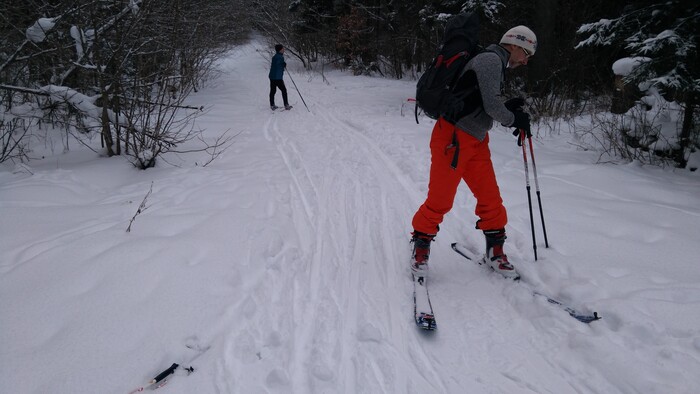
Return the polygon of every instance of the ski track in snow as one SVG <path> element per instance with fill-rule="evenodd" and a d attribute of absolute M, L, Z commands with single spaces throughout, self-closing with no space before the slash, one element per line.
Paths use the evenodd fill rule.
<path fill-rule="evenodd" d="M 269 51 L 256 43 L 236 49 L 221 62 L 222 74 L 213 86 L 191 99 L 211 101 L 212 109 L 201 120 L 213 130 L 230 129 L 240 132 L 226 154 L 206 168 L 195 167 L 189 158 L 169 157 L 184 163 L 180 169 L 166 166 L 136 172 L 123 161 L 56 155 L 56 165 L 37 163 L 33 176 L 0 174 L 0 210 L 3 214 L 0 269 L 0 378 L 13 393 L 127 393 L 176 361 L 197 368 L 190 377 L 179 372 L 159 393 L 607 393 L 692 393 L 700 384 L 696 371 L 700 364 L 700 293 L 696 264 L 674 260 L 685 273 L 658 266 L 671 250 L 697 252 L 697 177 L 673 177 L 651 170 L 649 176 L 634 167 L 592 166 L 593 156 L 574 154 L 538 145 L 538 165 L 552 247 L 539 246 L 541 260 L 533 264 L 521 158 L 509 134 L 497 128 L 490 137 L 494 163 L 509 214 L 509 256 L 535 288 L 576 307 L 598 310 L 604 319 L 586 326 L 521 286 L 515 286 L 449 250 L 450 242 L 462 241 L 476 254 L 482 247 L 481 234 L 473 229 L 473 197 L 463 184 L 433 246 L 429 287 L 439 329 L 431 334 L 415 328 L 412 313 L 412 285 L 408 267 L 410 218 L 426 196 L 429 161 L 429 120 L 416 125 L 411 116 L 400 116 L 400 103 L 413 93 L 414 83 L 329 73 L 329 83 L 287 61 L 311 111 L 298 102 L 293 85 L 287 84 L 294 110 L 270 112 L 265 108 Z M 130 234 L 123 232 L 151 184 L 154 190 Z M 608 177 L 625 188 L 607 188 L 599 179 Z"/>
<path fill-rule="evenodd" d="M 308 131 L 313 142 L 303 153 L 280 132 L 276 116 L 266 127 L 265 134 L 276 146 L 293 180 L 299 203 L 304 209 L 304 220 L 295 224 L 298 229 L 308 225 L 310 252 L 302 257 L 309 265 L 308 274 L 296 288 L 303 289 L 308 282 L 308 287 L 295 303 L 302 306 L 298 307 L 299 325 L 304 330 L 295 336 L 298 340 L 294 365 L 303 366 L 294 378 L 299 387 L 305 387 L 314 392 L 330 391 L 339 384 L 349 394 L 367 389 L 354 386 L 360 375 L 363 380 L 386 381 L 385 370 L 388 366 L 375 363 L 363 366 L 364 360 L 374 359 L 359 352 L 364 347 L 373 348 L 372 344 L 382 344 L 381 333 L 372 332 L 379 329 L 373 322 L 376 318 L 371 307 L 372 301 L 368 294 L 375 294 L 386 286 L 387 279 L 395 276 L 398 269 L 405 268 L 395 259 L 396 249 L 378 256 L 379 262 L 366 258 L 377 244 L 383 241 L 387 224 L 395 222 L 397 218 L 389 218 L 387 197 L 407 194 L 406 181 L 388 185 L 375 178 L 392 163 L 351 124 L 330 111 L 320 116 L 320 126 L 332 125 L 336 127 Z M 394 168 L 396 179 L 403 180 L 403 175 Z M 324 163 L 320 174 L 314 174 L 319 168 L 318 163 Z M 360 348 L 348 344 L 360 341 Z M 382 197 L 379 202 L 372 199 L 377 195 Z M 436 375 L 432 370 L 433 381 L 438 382 Z M 383 313 L 397 314 L 389 309 Z M 327 359 L 336 352 L 335 359 Z M 402 213 L 394 208 L 393 214 Z M 307 376 L 310 369 L 312 376 Z"/>

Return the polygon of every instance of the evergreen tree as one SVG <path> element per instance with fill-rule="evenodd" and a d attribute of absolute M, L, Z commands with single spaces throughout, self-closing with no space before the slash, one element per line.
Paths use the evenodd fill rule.
<path fill-rule="evenodd" d="M 700 74 L 698 50 L 698 28 L 700 24 L 700 7 L 697 3 L 689 1 L 674 0 L 661 2 L 646 2 L 625 8 L 621 16 L 614 19 L 604 19 L 581 26 L 578 31 L 582 35 L 588 34 L 587 38 L 578 44 L 577 48 L 588 46 L 624 46 L 629 56 L 643 59 L 639 64 L 626 78 L 626 82 L 636 84 L 644 90 L 654 87 L 663 93 L 665 97 L 684 103 L 685 111 L 681 131 L 678 138 L 679 144 L 673 156 L 680 168 L 686 166 L 685 152 L 697 139 L 697 135 L 693 136 L 693 117 L 700 93 Z"/>

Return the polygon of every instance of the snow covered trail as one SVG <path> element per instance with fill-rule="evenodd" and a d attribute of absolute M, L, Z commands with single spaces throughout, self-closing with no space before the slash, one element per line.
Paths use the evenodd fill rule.
<path fill-rule="evenodd" d="M 432 249 L 430 289 L 439 329 L 428 335 L 414 326 L 408 267 L 410 220 L 427 192 L 431 121 L 416 125 L 411 113 L 401 116 L 401 105 L 413 94 L 414 82 L 352 76 L 335 71 L 322 76 L 304 71 L 288 54 L 289 68 L 309 107 L 308 112 L 287 78 L 292 110 L 271 112 L 267 107 L 269 51 L 255 43 L 235 49 L 221 64 L 221 76 L 189 100 L 209 108 L 198 124 L 212 140 L 226 130 L 236 135 L 230 148 L 217 160 L 202 169 L 207 154 L 171 155 L 156 168 L 137 172 L 121 158 L 104 159 L 78 148 L 67 153 L 41 152 L 48 158 L 30 163 L 32 172 L 0 170 L 0 379 L 4 393 L 128 393 L 175 362 L 196 367 L 190 377 L 179 371 L 159 393 L 694 393 L 700 382 L 700 269 L 692 257 L 700 254 L 700 181 L 697 174 L 629 165 L 595 165 L 596 154 L 573 150 L 566 135 L 538 138 L 535 149 L 551 248 L 545 250 L 537 221 L 539 261 L 533 262 L 521 153 L 508 131 L 497 127 L 491 134 L 493 161 L 509 215 L 508 254 L 537 289 L 576 307 L 599 311 L 604 319 L 586 326 L 539 298 L 453 253 L 449 243 L 460 241 L 479 254 L 484 240 L 474 228 L 474 198 L 463 185 Z M 147 209 L 136 218 L 131 234 L 123 231 L 150 187 Z"/>
<path fill-rule="evenodd" d="M 342 386 L 347 393 L 374 391 L 371 387 L 406 385 L 405 367 L 396 369 L 391 364 L 411 365 L 415 362 L 394 349 L 392 341 L 387 342 L 383 337 L 388 334 L 395 340 L 405 337 L 410 327 L 409 298 L 403 297 L 407 289 L 405 266 L 401 264 L 408 248 L 405 232 L 395 232 L 394 223 L 402 222 L 413 204 L 403 198 L 412 192 L 407 187 L 410 183 L 397 167 L 339 111 L 329 108 L 309 122 L 307 114 L 296 112 L 271 115 L 264 127 L 264 137 L 275 146 L 291 180 L 294 234 L 290 234 L 299 249 L 299 255 L 279 268 L 285 273 L 280 279 L 289 282 L 274 287 L 293 295 L 284 309 L 291 312 L 293 345 L 289 353 L 295 355 L 290 364 L 291 381 L 300 392 L 332 392 Z M 389 316 L 391 322 L 405 321 L 408 326 L 391 328 L 381 325 L 380 316 Z M 423 383 L 427 390 L 440 379 L 433 370 L 431 382 Z M 401 347 L 408 346 L 401 340 Z"/>

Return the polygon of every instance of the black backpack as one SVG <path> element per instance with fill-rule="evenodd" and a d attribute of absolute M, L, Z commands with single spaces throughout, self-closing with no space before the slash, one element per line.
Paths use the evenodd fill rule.
<path fill-rule="evenodd" d="M 463 90 L 458 92 L 453 89 L 457 83 L 460 73 L 469 60 L 482 51 L 478 44 L 479 19 L 477 13 L 464 13 L 451 18 L 447 23 L 441 49 L 430 65 L 417 83 L 415 117 L 418 124 L 418 107 L 429 117 L 435 119 L 442 115 L 450 114 L 450 121 L 456 122 L 456 114 L 465 112 L 465 96 L 472 94 L 478 88 Z"/>

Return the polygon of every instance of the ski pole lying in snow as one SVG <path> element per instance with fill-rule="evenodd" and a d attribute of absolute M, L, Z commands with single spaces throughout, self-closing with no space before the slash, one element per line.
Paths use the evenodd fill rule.
<path fill-rule="evenodd" d="M 530 148 L 530 152 L 532 160 L 532 166 L 538 202 L 541 220 L 543 231 L 545 243 L 545 247 L 549 248 L 543 212 L 539 186 L 534 155 L 533 145 L 530 137 L 528 137 L 528 140 Z"/>
<path fill-rule="evenodd" d="M 167 377 L 175 372 L 180 365 L 174 362 L 171 366 L 159 374 L 150 381 L 144 386 L 138 388 L 130 392 L 129 394 L 132 394 L 143 391 L 147 388 L 155 389 L 159 388 L 163 386 L 167 383 Z M 193 367 L 182 367 L 189 374 L 195 371 Z"/>
<path fill-rule="evenodd" d="M 287 72 L 287 74 L 292 82 L 300 97 L 308 112 L 310 112 L 310 110 L 305 102 L 305 101 L 291 75 L 291 73 Z"/>
<path fill-rule="evenodd" d="M 522 147 L 524 164 L 526 183 L 526 188 L 528 196 L 528 201 L 530 218 L 533 247 L 535 261 L 537 261 L 537 251 L 535 234 L 533 214 L 532 206 L 531 191 L 528 166 L 527 161 L 527 157 L 525 144 L 526 134 L 524 130 L 520 128 L 520 137 Z"/>

